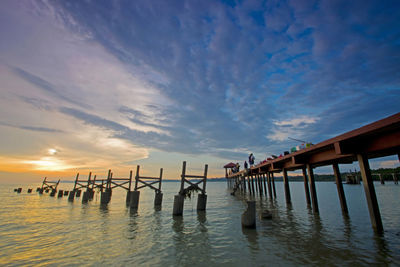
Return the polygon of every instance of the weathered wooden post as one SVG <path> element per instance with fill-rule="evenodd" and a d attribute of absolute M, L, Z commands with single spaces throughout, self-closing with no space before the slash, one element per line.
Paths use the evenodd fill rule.
<path fill-rule="evenodd" d="M 256 226 L 256 214 L 255 201 L 247 201 L 247 207 L 246 211 L 242 214 L 241 219 L 242 227 L 249 228 L 255 228 Z"/>
<path fill-rule="evenodd" d="M 252 191 L 254 197 L 256 195 L 256 191 L 254 185 L 254 179 L 252 173 L 250 176 L 251 179 Z"/>
<path fill-rule="evenodd" d="M 54 197 L 57 192 L 57 190 L 56 189 L 52 189 L 50 195 L 52 197 Z"/>
<path fill-rule="evenodd" d="M 79 173 L 77 173 L 75 181 L 73 190 L 71 190 L 68 197 L 68 201 L 73 201 L 76 193 L 76 187 L 79 176 Z"/>
<path fill-rule="evenodd" d="M 342 183 L 341 175 L 339 170 L 338 163 L 334 163 L 333 165 L 333 169 L 336 182 L 337 189 L 340 202 L 342 211 L 344 214 L 348 214 L 348 210 L 345 196 Z"/>
<path fill-rule="evenodd" d="M 284 189 L 285 193 L 286 203 L 291 203 L 291 199 L 289 183 L 287 173 L 287 171 L 284 167 L 282 171 L 284 183 Z"/>
<path fill-rule="evenodd" d="M 58 192 L 58 196 L 56 197 L 61 198 L 62 198 L 64 194 L 64 191 L 63 190 L 59 190 Z"/>
<path fill-rule="evenodd" d="M 82 199 L 82 203 L 87 203 L 89 201 L 90 197 L 90 191 L 91 175 L 91 171 L 88 176 L 86 191 L 84 192 L 83 193 Z"/>
<path fill-rule="evenodd" d="M 198 194 L 197 210 L 200 211 L 206 210 L 207 197 L 206 192 L 206 185 L 207 179 L 208 165 L 206 164 L 205 166 L 203 180 L 203 187 L 201 190 L 201 194 Z"/>
<path fill-rule="evenodd" d="M 310 164 L 306 164 L 307 169 L 308 171 L 308 175 L 310 187 L 312 204 L 313 211 L 316 213 L 319 213 L 318 203 L 316 191 L 314 175 L 312 166 Z"/>
<path fill-rule="evenodd" d="M 250 177 L 248 173 L 246 175 L 247 179 L 249 194 L 252 195 L 253 194 L 250 181 Z"/>
<path fill-rule="evenodd" d="M 372 178 L 370 170 L 367 156 L 363 154 L 357 154 L 357 158 L 359 163 L 363 184 L 368 206 L 371 222 L 373 227 L 377 233 L 383 233 L 383 228 L 380 214 L 379 207 L 376 196 Z"/>
<path fill-rule="evenodd" d="M 32 193 L 32 189 L 28 189 L 27 193 Z"/>
<path fill-rule="evenodd" d="M 394 173 L 392 174 L 393 178 L 394 184 L 398 184 L 398 179 L 396 175 L 396 173 Z"/>
<path fill-rule="evenodd" d="M 182 169 L 181 180 L 181 184 L 179 194 L 174 196 L 173 215 L 176 216 L 182 216 L 183 212 L 184 202 L 184 195 L 182 195 L 184 188 L 184 179 L 186 171 L 186 161 L 184 161 L 183 164 Z"/>
<path fill-rule="evenodd" d="M 101 201 L 100 199 L 101 204 L 108 204 L 110 202 L 111 198 L 111 182 L 112 176 L 111 169 L 109 169 L 107 179 L 107 181 L 104 192 L 101 192 Z"/>
<path fill-rule="evenodd" d="M 267 177 L 268 193 L 270 199 L 274 198 L 273 197 L 272 192 L 272 188 L 270 174 L 272 173 L 268 172 L 267 173 L 266 175 Z"/>
<path fill-rule="evenodd" d="M 67 190 L 64 191 L 64 196 L 68 196 L 69 195 L 69 191 Z"/>
<path fill-rule="evenodd" d="M 307 206 L 311 206 L 310 194 L 309 189 L 307 177 L 306 168 L 304 167 L 303 166 L 302 170 L 304 185 L 304 187 L 306 199 Z"/>
<path fill-rule="evenodd" d="M 266 179 L 265 175 L 266 177 L 265 173 L 262 174 L 262 178 L 264 189 L 265 195 L 267 196 L 266 180 Z"/>
<path fill-rule="evenodd" d="M 274 174 L 275 173 L 271 172 L 271 176 L 270 176 L 272 183 L 273 193 L 275 199 L 276 197 L 276 190 L 274 178 Z"/>
<path fill-rule="evenodd" d="M 380 182 L 383 186 L 385 184 L 383 175 L 380 173 L 378 174 L 380 179 Z"/>
<path fill-rule="evenodd" d="M 131 195 L 131 191 L 132 175 L 132 169 L 130 172 L 129 180 L 129 184 L 126 197 L 126 204 L 129 205 L 130 205 Z"/>
<path fill-rule="evenodd" d="M 163 172 L 163 168 L 161 168 L 160 171 L 160 178 L 158 190 L 155 190 L 155 193 L 154 206 L 160 206 L 162 205 L 163 193 L 161 191 L 162 176 Z"/>

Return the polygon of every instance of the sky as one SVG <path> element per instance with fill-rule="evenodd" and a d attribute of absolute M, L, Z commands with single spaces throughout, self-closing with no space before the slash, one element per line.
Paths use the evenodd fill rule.
<path fill-rule="evenodd" d="M 223 165 L 231 161 L 243 163 L 250 152 L 254 153 L 257 162 L 300 144 L 289 137 L 316 143 L 400 112 L 400 1 L 335 1 L 292 0 L 286 1 L 209 1 L 205 0 L 131 1 L 27 1 L 1 0 L 0 13 L 0 181 L 36 181 L 43 176 L 73 180 L 77 172 L 86 175 L 91 171 L 99 177 L 105 177 L 111 168 L 116 176 L 126 176 L 139 165 L 144 174 L 157 176 L 160 168 L 164 168 L 164 179 L 178 179 L 185 159 L 189 174 L 202 174 L 205 164 L 209 165 L 209 177 L 220 177 L 224 175 Z M 389 157 L 374 162 L 372 167 L 398 167 L 398 160 Z"/>

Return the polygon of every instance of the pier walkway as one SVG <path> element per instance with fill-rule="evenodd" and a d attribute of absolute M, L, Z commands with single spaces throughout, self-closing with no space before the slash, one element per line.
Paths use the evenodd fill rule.
<path fill-rule="evenodd" d="M 273 177 L 274 173 L 282 173 L 285 192 L 285 198 L 287 203 L 291 202 L 288 171 L 302 170 L 304 181 L 306 199 L 307 203 L 312 205 L 313 212 L 319 213 L 313 170 L 316 167 L 331 165 L 334 173 L 340 202 L 343 213 L 348 214 L 346 201 L 342 185 L 342 180 L 340 175 L 339 164 L 350 164 L 358 160 L 372 225 L 377 232 L 383 232 L 383 228 L 374 186 L 369 165 L 369 159 L 393 155 L 397 155 L 400 161 L 400 112 L 391 116 L 319 143 L 301 150 L 260 164 L 236 173 L 228 173 L 226 167 L 226 177 L 229 185 L 234 191 L 239 190 L 245 192 L 248 190 L 252 195 L 256 191 L 261 194 L 267 191 L 271 199 L 276 194 L 274 189 L 275 185 Z"/>

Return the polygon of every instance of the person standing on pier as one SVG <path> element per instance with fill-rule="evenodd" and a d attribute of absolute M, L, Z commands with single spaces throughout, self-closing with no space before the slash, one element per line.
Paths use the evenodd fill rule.
<path fill-rule="evenodd" d="M 254 163 L 255 158 L 252 152 L 249 156 L 249 162 L 251 168 L 254 164 Z"/>
<path fill-rule="evenodd" d="M 246 169 L 248 169 L 248 164 L 246 160 L 244 163 L 244 169 L 248 170 Z"/>

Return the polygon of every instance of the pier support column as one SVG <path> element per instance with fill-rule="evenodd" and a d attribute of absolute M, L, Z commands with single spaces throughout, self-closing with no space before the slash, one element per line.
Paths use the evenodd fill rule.
<path fill-rule="evenodd" d="M 290 189 L 289 184 L 287 173 L 287 171 L 288 170 L 284 169 L 282 171 L 283 174 L 284 186 L 285 193 L 286 203 L 291 203 Z"/>
<path fill-rule="evenodd" d="M 258 175 L 256 175 L 258 174 L 254 175 L 253 180 L 254 178 L 255 186 L 255 190 L 256 194 L 260 192 L 259 191 L 258 184 L 259 186 L 258 181 Z"/>
<path fill-rule="evenodd" d="M 398 184 L 398 179 L 396 175 L 396 173 L 394 173 L 392 174 L 393 178 L 394 184 Z"/>
<path fill-rule="evenodd" d="M 266 177 L 266 175 L 264 172 L 262 175 L 262 179 L 264 188 L 264 193 L 266 197 L 267 195 L 266 180 L 266 179 L 265 175 Z"/>
<path fill-rule="evenodd" d="M 337 187 L 338 194 L 343 214 L 348 214 L 348 210 L 345 196 L 343 188 L 341 176 L 337 162 L 333 164 L 333 169 Z"/>
<path fill-rule="evenodd" d="M 253 175 L 250 175 L 251 180 L 252 190 L 253 196 L 257 195 L 256 194 L 255 187 L 254 186 L 254 182 Z"/>
<path fill-rule="evenodd" d="M 247 180 L 249 192 L 250 196 L 252 193 L 252 192 L 250 180 L 250 176 L 247 175 Z"/>
<path fill-rule="evenodd" d="M 249 228 L 255 228 L 256 226 L 256 214 L 255 201 L 247 201 L 247 210 L 242 214 L 241 219 L 242 227 Z"/>
<path fill-rule="evenodd" d="M 359 163 L 363 184 L 364 189 L 367 201 L 370 217 L 372 225 L 376 232 L 381 233 L 383 232 L 383 228 L 380 213 L 378 204 L 375 191 L 371 174 L 368 159 L 366 155 L 362 154 L 357 154 L 357 158 Z"/>
<path fill-rule="evenodd" d="M 380 182 L 383 186 L 385 184 L 384 179 L 382 174 L 379 174 Z"/>
<path fill-rule="evenodd" d="M 206 194 L 199 194 L 198 197 L 197 205 L 197 209 L 198 211 L 202 211 L 206 210 L 207 196 Z"/>
<path fill-rule="evenodd" d="M 270 177 L 272 182 L 272 186 L 274 198 L 276 198 L 276 190 L 275 185 L 274 176 L 273 172 L 271 172 L 271 176 Z"/>
<path fill-rule="evenodd" d="M 128 205 L 130 205 L 131 193 L 133 191 L 128 190 L 126 196 L 126 205 L 130 206 Z"/>
<path fill-rule="evenodd" d="M 101 192 L 101 204 L 108 204 L 110 202 L 111 198 L 111 191 L 108 189 L 107 189 L 103 192 Z"/>
<path fill-rule="evenodd" d="M 245 194 L 246 192 L 246 181 L 245 177 L 246 179 L 245 173 L 242 177 L 243 191 Z"/>
<path fill-rule="evenodd" d="M 69 201 L 73 201 L 75 196 L 75 190 L 71 190 L 69 193 L 68 199 Z"/>
<path fill-rule="evenodd" d="M 131 191 L 130 205 L 129 205 L 131 209 L 138 209 L 139 203 L 140 191 Z"/>
<path fill-rule="evenodd" d="M 51 193 L 50 194 L 51 197 L 54 197 L 57 191 L 56 189 L 52 189 Z"/>
<path fill-rule="evenodd" d="M 267 173 L 267 178 L 268 192 L 269 198 L 272 199 L 273 197 L 272 192 L 272 188 L 270 174 L 272 173 L 268 172 Z"/>
<path fill-rule="evenodd" d="M 314 176 L 313 169 L 311 165 L 309 164 L 307 164 L 308 175 L 310 187 L 312 204 L 313 211 L 316 213 L 319 213 L 318 203 L 316 191 Z"/>
<path fill-rule="evenodd" d="M 184 196 L 178 194 L 174 196 L 173 214 L 175 216 L 181 216 L 183 215 L 184 201 Z"/>
<path fill-rule="evenodd" d="M 306 170 L 307 169 L 303 167 L 302 170 L 303 177 L 304 183 L 304 187 L 306 199 L 307 206 L 311 206 L 310 194 L 309 189 L 307 177 Z"/>
<path fill-rule="evenodd" d="M 90 192 L 87 191 L 83 192 L 82 201 L 82 203 L 87 203 L 89 200 L 89 193 Z"/>
<path fill-rule="evenodd" d="M 63 190 L 59 190 L 58 192 L 58 196 L 56 197 L 61 198 L 62 198 L 64 194 L 64 191 Z"/>
<path fill-rule="evenodd" d="M 154 206 L 160 206 L 162 205 L 163 193 L 159 192 L 155 192 Z"/>
<path fill-rule="evenodd" d="M 76 196 L 77 198 L 81 196 L 81 192 L 83 192 L 81 190 L 77 190 L 76 192 Z"/>

